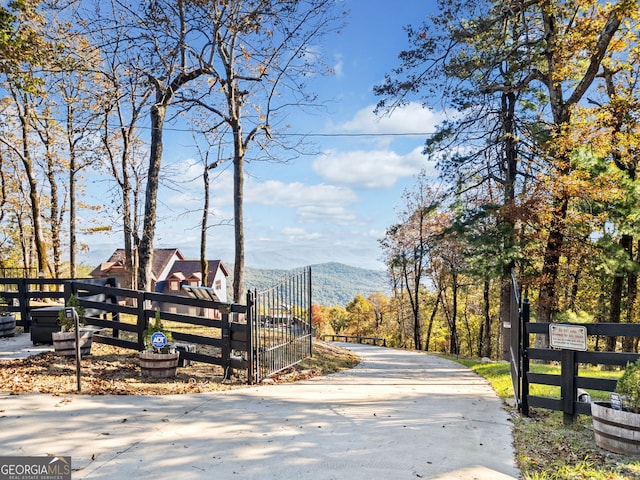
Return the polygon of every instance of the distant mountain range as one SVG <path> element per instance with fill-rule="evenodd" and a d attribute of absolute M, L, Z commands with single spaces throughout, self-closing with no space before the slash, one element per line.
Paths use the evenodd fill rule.
<path fill-rule="evenodd" d="M 312 303 L 325 306 L 332 306 L 336 305 L 344 307 L 359 294 L 366 298 L 373 293 L 380 292 L 390 296 L 390 285 L 388 276 L 385 271 L 371 270 L 354 267 L 339 263 L 324 263 L 311 266 L 312 288 Z M 278 269 L 261 269 L 246 267 L 245 272 L 245 285 L 247 289 L 265 290 L 278 284 L 290 271 Z M 225 266 L 229 267 L 228 285 L 230 290 L 233 282 L 233 266 L 225 262 Z"/>

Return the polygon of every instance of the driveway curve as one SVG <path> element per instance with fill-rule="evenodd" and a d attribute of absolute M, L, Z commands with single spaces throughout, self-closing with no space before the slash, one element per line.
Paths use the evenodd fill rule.
<path fill-rule="evenodd" d="M 512 425 L 501 401 L 484 379 L 457 363 L 428 354 L 361 345 L 343 344 L 361 357 L 361 364 L 349 371 L 290 384 L 266 385 L 217 393 L 168 396 L 0 395 L 0 441 L 2 456 L 41 456 L 51 454 L 72 457 L 73 479 L 136 479 L 161 478 L 200 479 L 365 479 L 463 479 L 494 480 L 519 478 L 512 445 Z"/>

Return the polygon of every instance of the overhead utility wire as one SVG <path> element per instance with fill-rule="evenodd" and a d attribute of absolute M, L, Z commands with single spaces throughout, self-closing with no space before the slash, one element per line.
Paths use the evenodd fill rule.
<path fill-rule="evenodd" d="M 277 136 L 321 137 L 358 137 L 381 136 L 395 137 L 404 136 L 430 136 L 435 134 L 435 132 L 367 132 L 345 133 L 306 133 L 285 132 L 281 133 L 277 133 Z M 182 128 L 167 126 L 166 125 L 162 128 L 167 131 L 182 132 L 188 133 L 196 131 L 199 133 L 207 133 L 207 131 L 190 128 Z M 47 121 L 53 121 L 61 124 L 65 121 L 54 117 L 38 117 Z M 0 113 L 0 117 L 19 118 L 18 115 L 4 112 Z M 141 130 L 151 130 L 152 127 L 143 125 L 136 125 L 135 128 Z M 122 128 L 120 125 L 111 125 L 110 123 L 109 128 L 116 130 Z M 101 127 L 97 122 L 90 122 L 86 124 L 96 127 Z"/>

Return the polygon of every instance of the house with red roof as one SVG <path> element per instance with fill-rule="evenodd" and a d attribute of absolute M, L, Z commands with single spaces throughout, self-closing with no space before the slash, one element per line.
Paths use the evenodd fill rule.
<path fill-rule="evenodd" d="M 200 261 L 186 259 L 178 249 L 154 249 L 152 256 L 152 270 L 151 274 L 152 290 L 161 293 L 187 296 L 181 285 L 204 286 L 213 288 L 221 302 L 227 302 L 227 282 L 228 272 L 221 260 L 207 260 L 207 278 L 206 285 L 203 284 L 203 275 Z M 102 263 L 89 274 L 93 278 L 116 278 L 119 286 L 126 286 L 129 275 L 126 269 L 125 253 L 123 249 L 117 249 L 107 261 Z"/>

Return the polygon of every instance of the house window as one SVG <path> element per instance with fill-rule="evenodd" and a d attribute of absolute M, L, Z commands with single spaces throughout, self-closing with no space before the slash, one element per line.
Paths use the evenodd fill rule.
<path fill-rule="evenodd" d="M 171 281 L 170 282 L 170 290 L 174 291 L 178 291 L 180 288 L 180 282 L 178 281 L 173 280 Z"/>
<path fill-rule="evenodd" d="M 215 283 L 215 289 L 217 290 L 221 290 L 222 288 L 222 284 L 221 280 L 216 280 Z"/>

